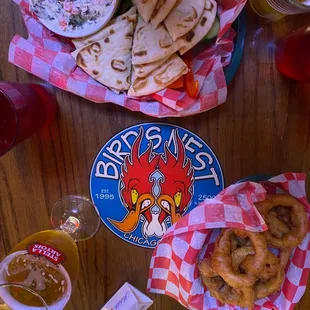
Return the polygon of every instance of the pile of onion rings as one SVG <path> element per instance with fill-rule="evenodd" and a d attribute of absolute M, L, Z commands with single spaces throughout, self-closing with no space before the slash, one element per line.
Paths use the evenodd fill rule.
<path fill-rule="evenodd" d="M 268 230 L 263 233 L 257 233 L 236 229 L 223 229 L 215 244 L 214 252 L 207 258 L 198 263 L 198 267 L 203 284 L 206 286 L 212 296 L 224 304 L 249 308 L 251 309 L 254 305 L 255 300 L 270 296 L 280 290 L 282 284 L 285 276 L 284 268 L 287 264 L 293 249 L 301 243 L 307 234 L 308 228 L 308 219 L 303 205 L 290 195 L 267 195 L 266 200 L 255 204 L 268 226 Z M 278 256 L 272 253 L 272 247 L 279 250 Z"/>

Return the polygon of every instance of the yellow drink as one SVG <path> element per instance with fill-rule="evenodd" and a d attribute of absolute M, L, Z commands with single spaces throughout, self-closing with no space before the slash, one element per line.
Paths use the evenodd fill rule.
<path fill-rule="evenodd" d="M 269 0 L 250 0 L 250 4 L 253 10 L 259 15 L 265 18 L 276 20 L 283 18 L 286 15 L 278 11 L 272 6 L 271 5 Z"/>
<path fill-rule="evenodd" d="M 67 233 L 57 230 L 47 230 L 35 234 L 25 239 L 13 248 L 12 252 L 0 263 L 0 278 L 1 284 L 6 282 L 11 283 L 19 283 L 24 286 L 28 287 L 40 295 L 51 310 L 57 310 L 62 309 L 70 297 L 72 289 L 77 280 L 79 269 L 79 258 L 77 246 L 72 238 Z M 24 289 L 12 287 L 9 293 L 3 289 L 1 291 L 1 298 L 10 306 L 14 305 L 13 309 L 30 309 L 26 306 L 30 306 L 41 307 L 41 302 L 34 295 Z"/>
<path fill-rule="evenodd" d="M 287 15 L 293 15 L 308 12 L 310 12 L 310 1 L 308 0 L 301 1 L 295 0 L 250 0 L 250 4 L 253 9 L 257 14 L 261 16 L 272 20 L 276 20 L 281 18 Z"/>
<path fill-rule="evenodd" d="M 41 243 L 49 245 L 55 248 L 64 254 L 64 261 L 60 263 L 66 270 L 70 277 L 73 288 L 77 280 L 79 269 L 79 256 L 77 247 L 75 241 L 71 238 L 69 234 L 59 230 L 47 230 L 45 231 L 39 232 L 28 237 L 14 247 L 10 253 L 13 253 L 19 251 L 27 250 L 30 245 L 37 243 Z"/>

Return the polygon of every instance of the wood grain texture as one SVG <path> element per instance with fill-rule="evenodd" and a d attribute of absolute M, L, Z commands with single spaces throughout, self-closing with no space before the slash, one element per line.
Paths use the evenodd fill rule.
<path fill-rule="evenodd" d="M 310 124 L 310 85 L 295 82 L 281 77 L 277 71 L 269 55 L 262 52 L 257 53 L 250 48 L 251 40 L 261 24 L 264 30 L 262 36 L 264 43 L 276 36 L 285 34 L 309 22 L 309 15 L 292 16 L 272 24 L 265 23 L 248 10 L 247 36 L 244 56 L 239 70 L 229 88 L 227 102 L 220 107 L 199 115 L 182 119 L 167 119 L 166 121 L 190 129 L 203 138 L 214 150 L 222 164 L 226 185 L 246 176 L 263 173 L 275 175 L 287 171 L 299 171 L 308 172 L 310 168 L 310 146 L 309 142 Z M 17 147 L 0 159 L 0 260 L 4 257 L 13 246 L 27 236 L 50 227 L 49 216 L 52 204 L 65 195 L 74 194 L 89 196 L 88 182 L 90 169 L 95 156 L 100 148 L 110 137 L 126 127 L 142 122 L 155 120 L 138 113 L 133 113 L 111 104 L 96 104 L 60 90 L 55 90 L 59 104 L 58 118 L 53 124 Z M 78 244 L 81 260 L 81 271 L 78 284 L 66 309 L 75 310 L 90 310 L 99 309 L 118 289 L 126 280 L 145 292 L 148 268 L 152 251 L 129 245 L 118 238 L 102 225 L 100 231 L 93 239 Z M 7 54 L 9 43 L 15 33 L 25 34 L 25 29 L 17 7 L 9 0 L 1 0 L 0 5 L 0 12 L 2 28 L 0 32 L 0 79 L 21 82 L 38 81 L 34 77 L 8 63 Z M 155 302 L 153 310 L 176 310 L 184 308 L 168 296 L 150 295 Z M 298 306 L 298 310 L 310 308 L 310 291 L 308 290 Z"/>

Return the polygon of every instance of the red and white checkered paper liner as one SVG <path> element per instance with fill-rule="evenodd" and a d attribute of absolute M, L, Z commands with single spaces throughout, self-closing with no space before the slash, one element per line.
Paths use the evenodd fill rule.
<path fill-rule="evenodd" d="M 169 295 L 177 300 L 188 309 L 201 310 L 211 309 L 216 310 L 241 309 L 241 308 L 222 304 L 211 296 L 208 290 L 202 286 L 197 267 L 197 261 L 209 255 L 213 250 L 215 241 L 222 227 L 232 227 L 257 232 L 266 230 L 267 226 L 254 205 L 255 202 L 264 200 L 266 193 L 288 193 L 295 197 L 304 205 L 309 218 L 310 206 L 306 198 L 305 189 L 306 174 L 290 173 L 285 173 L 260 184 L 252 182 L 246 182 L 229 186 L 213 199 L 206 200 L 174 225 L 170 227 L 155 249 L 151 261 L 147 288 L 151 292 Z M 281 291 L 267 298 L 261 299 L 255 302 L 255 310 L 263 309 L 282 310 L 293 309 L 305 292 L 308 279 L 310 264 L 310 234 L 309 231 L 302 243 L 294 252 L 285 270 L 286 274 Z"/>
<path fill-rule="evenodd" d="M 200 89 L 200 94 L 195 100 L 188 97 L 186 93 L 170 89 L 166 89 L 144 99 L 130 98 L 125 93 L 117 95 L 106 87 L 97 82 L 78 67 L 70 53 L 74 50 L 72 42 L 53 33 L 41 24 L 29 11 L 29 0 L 13 0 L 19 5 L 30 36 L 27 40 L 18 35 L 13 38 L 9 50 L 9 61 L 14 64 L 59 88 L 66 90 L 97 103 L 112 102 L 133 111 L 139 111 L 151 116 L 160 118 L 165 117 L 179 117 L 197 114 L 213 108 L 225 102 L 227 97 L 227 87 L 223 67 L 229 64 L 233 48 L 233 40 L 236 32 L 230 27 L 245 5 L 246 0 L 222 0 L 219 9 L 221 29 L 216 43 L 194 59 L 194 67 L 195 79 L 199 81 Z"/>

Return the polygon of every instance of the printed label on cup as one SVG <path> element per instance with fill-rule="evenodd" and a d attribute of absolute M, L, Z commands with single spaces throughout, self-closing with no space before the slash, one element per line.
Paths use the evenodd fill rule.
<path fill-rule="evenodd" d="M 56 265 L 61 264 L 65 261 L 65 256 L 62 252 L 55 248 L 49 245 L 42 243 L 35 243 L 28 246 L 28 254 L 39 256 L 43 256 L 51 262 Z"/>

